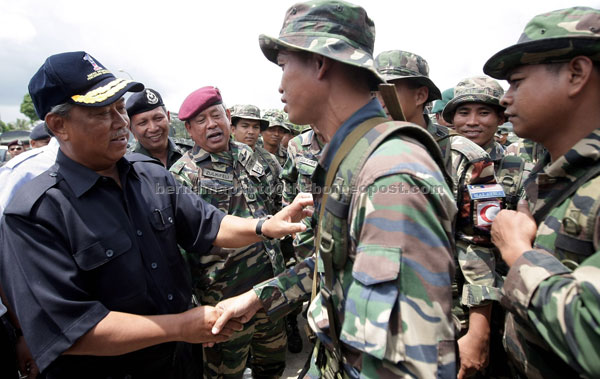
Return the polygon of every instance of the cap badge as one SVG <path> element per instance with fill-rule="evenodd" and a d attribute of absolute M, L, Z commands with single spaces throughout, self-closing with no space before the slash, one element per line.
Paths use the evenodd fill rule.
<path fill-rule="evenodd" d="M 155 93 L 147 89 L 146 92 L 146 97 L 149 104 L 157 104 L 159 100 Z"/>

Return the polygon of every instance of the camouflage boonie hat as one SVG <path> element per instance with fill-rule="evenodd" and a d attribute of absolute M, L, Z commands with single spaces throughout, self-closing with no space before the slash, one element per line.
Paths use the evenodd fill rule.
<path fill-rule="evenodd" d="M 290 132 L 292 131 L 287 123 L 287 119 L 286 114 L 282 111 L 272 109 L 270 110 L 265 110 L 264 115 L 265 119 L 267 119 L 269 123 L 268 127 L 280 126 Z"/>
<path fill-rule="evenodd" d="M 478 76 L 465 79 L 458 83 L 454 88 L 454 97 L 445 105 L 443 112 L 443 117 L 447 122 L 451 123 L 457 107 L 465 103 L 481 103 L 493 106 L 504 110 L 505 108 L 500 105 L 500 100 L 504 94 L 504 90 L 497 81 L 485 76 Z"/>
<path fill-rule="evenodd" d="M 485 63 L 483 71 L 487 74 L 498 79 L 507 79 L 509 71 L 520 65 L 567 62 L 574 57 L 584 55 L 597 62 L 600 61 L 600 10 L 586 7 L 575 7 L 549 12 L 535 16 L 526 26 L 517 43 L 498 52 Z"/>
<path fill-rule="evenodd" d="M 442 93 L 441 99 L 435 101 L 434 105 L 432 109 L 431 113 L 436 114 L 434 113 L 442 112 L 445 106 L 454 96 L 454 88 L 445 89 Z"/>
<path fill-rule="evenodd" d="M 248 104 L 244 105 L 235 105 L 230 108 L 232 124 L 236 124 L 239 119 L 259 120 L 260 126 L 261 131 L 267 129 L 269 125 L 269 121 L 265 118 L 262 118 L 260 114 L 260 109 L 253 105 Z"/>
<path fill-rule="evenodd" d="M 371 89 L 376 89 L 378 84 L 384 81 L 378 74 L 373 65 L 373 52 L 375 37 L 375 25 L 363 8 L 343 1 L 314 0 L 308 2 L 295 4 L 287 10 L 283 25 L 278 38 L 272 37 L 262 34 L 259 37 L 260 48 L 267 59 L 276 64 L 279 50 L 299 50 L 315 53 L 349 65 L 365 69 L 372 74 Z"/>
<path fill-rule="evenodd" d="M 422 85 L 427 87 L 429 91 L 427 102 L 443 98 L 438 88 L 429 77 L 429 67 L 427 61 L 417 54 L 399 50 L 391 50 L 380 53 L 375 59 L 375 67 L 379 74 L 387 81 L 402 79 L 409 79 Z"/>

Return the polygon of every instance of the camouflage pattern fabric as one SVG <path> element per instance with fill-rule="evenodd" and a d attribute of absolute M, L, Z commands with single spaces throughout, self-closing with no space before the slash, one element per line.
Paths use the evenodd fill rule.
<path fill-rule="evenodd" d="M 600 10 L 586 7 L 574 7 L 545 13 L 536 16 L 528 23 L 516 44 L 500 51 L 490 58 L 484 66 L 484 73 L 498 79 L 506 79 L 510 71 L 519 65 L 565 62 L 578 55 L 586 55 L 596 62 L 600 61 Z"/>
<path fill-rule="evenodd" d="M 246 218 L 260 218 L 272 213 L 280 206 L 273 201 L 279 197 L 274 188 L 279 172 L 273 173 L 246 144 L 230 141 L 229 150 L 217 153 L 209 153 L 198 146 L 189 151 L 177 162 L 170 169 L 175 179 L 213 205 L 228 214 Z M 242 248 L 232 249 L 213 247 L 208 254 L 202 256 L 186 255 L 191 268 L 193 286 L 201 304 L 216 305 L 220 300 L 246 292 L 255 284 L 272 277 L 284 270 L 285 264 L 278 240 L 258 242 Z M 260 363 L 259 356 L 253 355 L 253 362 L 267 370 L 283 371 L 285 364 L 285 333 L 281 320 L 264 327 L 248 323 L 242 332 L 235 333 L 229 341 L 212 348 L 205 348 L 205 373 L 206 377 L 228 376 L 239 377 L 243 372 L 249 347 L 244 344 L 255 331 L 262 330 L 263 338 L 252 341 L 251 350 L 262 349 L 272 355 L 277 354 L 282 359 L 275 363 L 268 361 Z"/>
<path fill-rule="evenodd" d="M 282 167 L 277 157 L 269 152 L 261 146 L 259 146 L 257 141 L 257 144 L 254 149 L 255 154 L 259 163 L 263 166 L 263 172 L 270 172 L 269 181 L 270 188 L 267 194 L 270 198 L 270 202 L 273 206 L 270 210 L 271 215 L 277 213 L 281 208 L 281 196 L 283 188 L 280 178 L 282 170 Z"/>
<path fill-rule="evenodd" d="M 451 315 L 451 283 L 454 270 L 452 226 L 456 210 L 451 190 L 447 186 L 437 165 L 423 147 L 392 136 L 374 151 L 359 174 L 358 187 L 364 189 L 353 194 L 348 219 L 348 255 L 343 268 L 334 272 L 333 299 L 340 320 L 346 375 L 353 377 L 358 375 L 356 367 L 360 367 L 360 375 L 366 377 L 391 376 L 442 377 L 455 375 L 454 328 Z M 296 302 L 305 299 L 310 291 L 315 259 L 314 255 L 276 278 L 254 287 L 270 317 L 282 316 Z M 308 312 L 309 324 L 323 345 L 332 345 L 328 333 L 329 324 L 323 297 L 319 294 L 311 304 Z M 381 125 L 368 132 L 364 139 L 371 142 L 381 131 Z M 323 263 L 319 258 L 320 281 L 324 280 Z M 328 154 L 326 149 L 321 158 L 320 165 Z M 309 374 L 317 370 L 313 365 Z"/>
<path fill-rule="evenodd" d="M 253 378 L 278 378 L 282 376 L 285 366 L 287 338 L 284 323 L 280 321 L 272 322 L 264 312 L 258 312 L 250 321 L 244 324 L 243 330 L 235 334 L 235 338 L 226 343 L 220 343 L 209 349 L 204 349 L 205 359 L 210 363 L 205 366 L 204 378 L 241 378 L 247 364 L 246 360 L 239 357 L 247 357 L 251 352 L 250 366 Z"/>
<path fill-rule="evenodd" d="M 478 76 L 464 79 L 457 84 L 454 88 L 454 97 L 445 105 L 443 112 L 443 117 L 446 122 L 452 123 L 455 111 L 461 104 L 468 103 L 480 103 L 503 109 L 505 108 L 500 105 L 500 100 L 504 94 L 504 90 L 497 81 L 485 76 Z"/>
<path fill-rule="evenodd" d="M 532 251 L 526 252 L 510 270 L 503 291 L 506 296 L 501 302 L 512 312 L 507 317 L 505 337 L 505 345 L 515 364 L 527 377 L 575 377 L 577 373 L 590 377 L 597 377 L 600 373 L 598 320 L 600 316 L 600 303 L 598 299 L 600 293 L 598 244 L 600 234 L 598 210 L 600 206 L 600 180 L 597 176 L 583 185 L 569 198 L 554 208 L 539 225 Z M 596 129 L 593 133 L 578 142 L 563 156 L 550 163 L 548 154 L 536 167 L 525 187 L 530 208 L 534 214 L 558 191 L 570 186 L 600 160 L 600 129 Z"/>
<path fill-rule="evenodd" d="M 526 161 L 535 165 L 543 158 L 547 151 L 540 143 L 537 143 L 527 139 L 520 138 L 518 141 L 513 143 L 506 148 L 506 155 L 512 155 L 520 157 Z"/>
<path fill-rule="evenodd" d="M 291 139 L 288 144 L 288 148 L 287 152 L 289 157 L 283 169 L 281 176 L 283 186 L 282 201 L 283 205 L 289 205 L 299 192 L 312 192 L 312 184 L 311 177 L 317 165 L 321 152 L 323 146 L 319 141 L 314 131 L 309 129 L 309 130 Z M 297 260 L 300 261 L 311 256 L 314 251 L 314 233 L 310 219 L 303 219 L 303 222 L 307 228 L 304 232 L 297 233 L 293 241 L 294 252 Z"/>
<path fill-rule="evenodd" d="M 471 215 L 471 204 L 466 185 L 487 184 L 492 184 L 496 183 L 493 163 L 487 153 L 472 141 L 426 119 L 428 132 L 435 138 L 439 145 L 446 164 L 446 169 L 453 181 L 453 194 L 458 206 L 458 210 L 456 225 L 456 262 L 459 269 L 452 283 L 453 295 L 453 314 L 460 330 L 464 331 L 468 329 L 468 308 L 487 304 L 490 300 L 499 300 L 498 278 L 495 272 L 496 263 L 497 259 L 488 236 L 476 234 L 474 228 Z"/>
<path fill-rule="evenodd" d="M 168 169 L 176 162 L 185 154 L 185 150 L 178 146 L 173 139 L 169 136 L 168 141 L 167 165 L 166 168 Z M 154 158 L 149 151 L 145 148 L 137 141 L 132 150 L 133 153 L 138 153 Z"/>
<path fill-rule="evenodd" d="M 288 9 L 278 38 L 272 37 L 262 34 L 259 37 L 260 48 L 267 59 L 276 64 L 279 49 L 287 50 L 294 49 L 316 53 L 347 64 L 367 70 L 372 75 L 371 87 L 375 91 L 377 84 L 384 82 L 375 69 L 373 62 L 373 49 L 375 37 L 375 25 L 363 8 L 343 1 L 315 0 L 302 3 L 297 3 Z"/>
<path fill-rule="evenodd" d="M 442 94 L 438 88 L 429 77 L 429 67 L 427 61 L 419 55 L 409 52 L 398 50 L 391 50 L 380 53 L 375 59 L 375 66 L 377 70 L 384 79 L 388 81 L 392 81 L 402 79 L 408 79 L 416 82 L 429 88 L 429 92 L 428 98 L 426 102 L 430 102 L 442 98 Z"/>

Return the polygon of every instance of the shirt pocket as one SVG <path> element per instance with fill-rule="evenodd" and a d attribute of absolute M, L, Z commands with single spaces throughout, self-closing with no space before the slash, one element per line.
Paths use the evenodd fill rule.
<path fill-rule="evenodd" d="M 397 306 L 399 291 L 399 283 L 398 279 L 400 272 L 401 250 L 397 248 L 374 246 L 363 246 L 358 249 L 356 258 L 352 268 L 352 279 L 345 304 L 344 317 L 341 333 L 341 340 L 352 347 L 369 354 L 379 359 L 387 358 L 389 352 L 387 353 L 391 323 L 398 319 L 392 314 Z M 405 355 L 396 356 L 395 362 L 403 360 Z"/>
<path fill-rule="evenodd" d="M 234 188 L 233 183 L 202 179 L 199 183 L 199 193 L 203 199 L 225 213 L 229 211 L 230 200 L 233 195 Z"/>
<path fill-rule="evenodd" d="M 132 249 L 132 241 L 128 234 L 121 230 L 103 236 L 88 246 L 77 251 L 73 256 L 77 265 L 85 274 L 86 289 L 109 309 L 117 311 L 128 311 L 131 304 L 136 302 L 138 298 L 143 298 L 147 288 L 144 272 L 140 269 L 143 265 L 138 249 Z"/>

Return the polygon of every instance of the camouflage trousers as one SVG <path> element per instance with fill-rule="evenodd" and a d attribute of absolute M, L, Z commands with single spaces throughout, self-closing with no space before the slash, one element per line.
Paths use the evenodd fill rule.
<path fill-rule="evenodd" d="M 211 348 L 204 348 L 204 378 L 242 378 L 249 355 L 253 378 L 280 378 L 285 368 L 287 341 L 284 318 L 273 323 L 264 312 L 258 312 L 253 319 L 246 323 L 243 330 L 234 334 L 229 341 L 218 344 Z"/>

